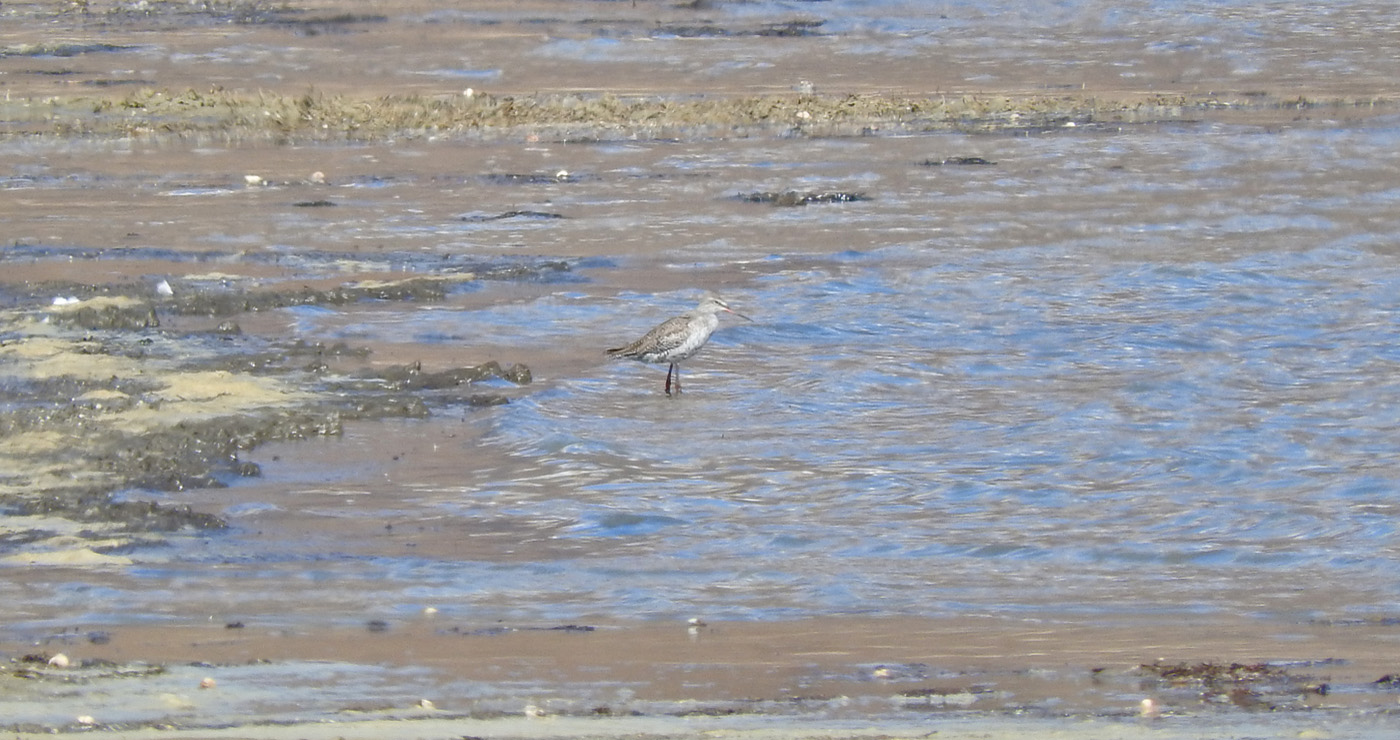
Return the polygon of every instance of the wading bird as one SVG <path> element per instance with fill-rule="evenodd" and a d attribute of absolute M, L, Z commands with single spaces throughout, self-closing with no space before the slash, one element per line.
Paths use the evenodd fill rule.
<path fill-rule="evenodd" d="M 674 374 L 675 394 L 681 393 L 680 372 L 679 364 L 693 355 L 703 347 L 719 324 L 718 312 L 726 312 L 752 322 L 749 317 L 734 311 L 721 299 L 711 296 L 702 300 L 695 309 L 667 320 L 655 327 L 639 339 L 625 346 L 606 350 L 609 355 L 655 364 L 667 363 L 669 367 L 664 390 L 667 395 L 672 395 L 672 375 Z"/>

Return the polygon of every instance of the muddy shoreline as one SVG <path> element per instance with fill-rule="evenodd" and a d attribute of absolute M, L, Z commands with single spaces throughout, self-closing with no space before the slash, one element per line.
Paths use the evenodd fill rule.
<path fill-rule="evenodd" d="M 1066 621 L 993 618 L 958 620 L 831 618 L 774 623 L 471 624 L 444 614 L 425 614 L 417 619 L 317 630 L 244 623 L 135 627 L 53 634 L 10 656 L 4 681 L 12 702 L 43 701 L 25 716 L 68 716 L 59 727 L 32 721 L 6 724 L 4 730 L 21 734 L 54 729 L 112 734 L 214 731 L 258 703 L 263 721 L 305 733 L 317 722 L 365 733 L 381 721 L 410 722 L 397 732 L 430 732 L 414 722 L 456 721 L 480 729 L 519 732 L 515 719 L 584 723 L 559 732 L 609 735 L 632 722 L 687 720 L 659 734 L 688 736 L 718 717 L 773 723 L 772 728 L 863 721 L 938 727 L 979 717 L 992 722 L 1114 723 L 1122 731 L 1172 732 L 1205 721 L 1244 725 L 1262 716 L 1292 716 L 1307 726 L 1343 722 L 1383 725 L 1394 718 L 1394 629 L 1383 624 L 1298 624 L 1279 634 L 1260 634 L 1255 623 L 1210 618 L 1185 626 L 1149 621 L 1103 628 Z M 319 678 L 330 668 L 367 672 L 351 684 L 332 687 Z M 123 707 L 104 698 L 123 686 L 134 692 Z M 250 736 L 278 737 L 281 730 L 244 726 Z M 377 673 L 402 677 L 376 692 Z M 74 685 L 86 687 L 73 695 L 60 689 Z M 281 700 L 264 695 L 275 684 Z M 545 724 L 530 733 L 552 732 Z"/>
<path fill-rule="evenodd" d="M 546 141 L 572 143 L 780 136 L 812 138 L 937 133 L 1026 134 L 1067 127 L 1200 122 L 1207 119 L 1249 124 L 1294 121 L 1309 117 L 1351 117 L 1394 112 L 1397 101 L 1388 97 L 1297 97 L 1196 95 L 1106 96 L 975 95 L 916 98 L 885 94 L 668 97 L 618 97 L 610 95 L 481 95 L 426 98 L 387 95 L 368 98 L 310 92 L 293 97 L 260 92 L 254 95 L 217 89 L 205 91 L 147 89 L 118 99 L 56 96 L 0 107 L 7 125 L 0 135 L 31 137 L 186 138 L 225 142 L 320 143 L 368 143 L 401 138 Z"/>
<path fill-rule="evenodd" d="M 1366 68 L 1347 75 L 1328 74 L 1317 57 L 1355 57 L 1369 43 L 1385 43 L 1386 28 L 1355 26 L 1338 38 L 1315 34 L 1254 52 L 1266 61 L 1231 71 L 1211 44 L 1169 43 L 1176 28 L 1048 27 L 1056 50 L 1028 64 L 998 52 L 959 13 L 932 13 L 886 39 L 871 29 L 842 30 L 825 6 L 750 8 L 724 3 L 581 3 L 556 0 L 475 3 L 470 13 L 434 2 L 394 2 L 364 14 L 325 2 L 85 2 L 5 6 L 12 30 L 0 36 L 0 135 L 15 137 L 193 139 L 215 142 L 338 143 L 430 138 L 574 142 L 783 136 L 802 137 L 905 135 L 936 132 L 1029 133 L 1060 127 L 1211 120 L 1264 124 L 1385 114 L 1400 100 L 1385 58 L 1363 55 Z M 1047 40 L 1006 27 L 1010 45 L 1033 47 Z M 880 44 L 917 39 L 916 52 L 881 52 Z M 242 71 L 250 59 L 268 66 L 250 85 Z M 701 62 L 710 53 L 725 61 Z"/>

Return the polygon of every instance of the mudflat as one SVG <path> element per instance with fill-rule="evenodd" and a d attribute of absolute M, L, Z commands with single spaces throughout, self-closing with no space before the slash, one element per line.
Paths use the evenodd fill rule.
<path fill-rule="evenodd" d="M 614 372 L 594 344 L 641 328 L 598 315 L 700 287 L 766 299 L 792 314 L 748 342 L 801 357 L 824 333 L 844 332 L 848 347 L 873 330 L 799 321 L 844 286 L 869 280 L 862 263 L 881 249 L 901 248 L 910 234 L 950 234 L 950 264 L 982 233 L 1047 244 L 1099 234 L 1089 224 L 1126 225 L 1107 238 L 1143 247 L 1122 173 L 1162 208 L 1195 215 L 1192 154 L 1223 140 L 1238 159 L 1207 182 L 1233 200 L 1286 206 L 1267 218 L 1250 211 L 1199 218 L 1210 238 L 1112 252 L 1198 294 L 1195 264 L 1243 259 L 1241 294 L 1268 292 L 1269 256 L 1303 249 L 1314 223 L 1289 221 L 1289 204 L 1381 183 L 1391 166 L 1325 137 L 1346 131 L 1374 140 L 1397 112 L 1394 20 L 1383 2 L 1271 6 L 1250 18 L 1225 7 L 1190 15 L 1088 1 L 1044 11 L 951 4 L 939 9 L 829 3 L 35 2 L 0 5 L 0 728 L 18 737 L 1380 737 L 1393 735 L 1400 657 L 1390 586 L 1353 571 L 1354 557 L 1270 558 L 1312 538 L 1363 537 L 1375 553 L 1393 546 L 1376 518 L 1394 514 L 1383 472 L 1349 487 L 1336 525 L 1303 490 L 1303 510 L 1271 530 L 1268 496 L 1229 526 L 1204 517 L 1181 552 L 1126 540 L 1039 567 L 1041 549 L 1016 544 L 993 522 L 1018 516 L 1018 504 L 958 508 L 891 553 L 872 524 L 826 549 L 832 521 L 750 538 L 721 527 L 734 557 L 705 572 L 705 549 L 665 533 L 685 529 L 688 507 L 736 513 L 773 504 L 753 491 L 773 481 L 837 501 L 855 520 L 917 521 L 923 493 L 862 513 L 860 500 L 908 463 L 872 458 L 842 470 L 850 488 L 830 489 L 822 457 L 789 450 L 778 463 L 689 440 L 693 430 L 732 422 L 732 411 L 656 406 L 640 393 L 578 402 Z M 558 429 L 587 412 L 656 424 L 631 435 L 665 437 L 680 417 L 677 451 L 700 459 L 679 472 L 608 441 L 605 425 L 571 438 Z M 689 394 L 723 400 L 722 377 L 782 378 L 802 392 L 784 410 L 821 398 L 822 380 L 776 362 L 717 360 Z M 871 346 L 857 358 L 812 359 L 835 369 L 907 363 L 945 388 L 965 350 L 944 344 L 911 361 Z M 1298 463 L 1283 454 L 1217 464 L 1260 474 L 1296 463 L 1301 475 L 1346 477 L 1327 443 Z M 1325 399 L 1277 377 L 1258 404 L 1323 410 L 1319 422 L 1262 439 L 1336 428 Z M 1015 419 L 1014 393 L 974 393 L 949 423 L 978 428 Z M 1383 194 L 1361 193 L 1330 222 L 1387 235 Z M 1041 316 L 1136 301 L 1137 282 L 1078 300 L 1068 293 L 1036 306 Z M 935 566 L 915 579 L 929 599 L 918 599 L 900 576 L 928 556 L 921 547 L 976 554 L 975 568 Z M 981 273 L 1031 287 L 1038 272 L 976 246 Z M 1083 507 L 1133 479 L 1151 460 L 1075 485 Z M 898 252 L 871 295 L 909 287 L 899 280 L 939 260 Z M 823 572 L 830 557 L 869 563 L 804 592 L 798 571 Z M 598 504 L 603 513 L 568 508 L 617 490 L 676 508 Z M 984 465 L 923 472 L 920 490 L 986 474 Z M 1165 479 L 1217 452 L 1184 444 Z M 723 496 L 665 489 L 669 482 L 726 481 Z M 1271 171 L 1270 152 L 1327 165 Z M 1129 518 L 1164 498 L 1147 489 L 1120 510 Z M 1133 384 L 1189 361 L 1134 365 Z M 784 567 L 744 569 L 743 547 Z M 1001 462 L 1029 466 L 1050 441 Z M 906 428 L 876 427 L 905 449 Z M 1244 501 L 1257 494 L 1247 483 L 1226 490 Z"/>

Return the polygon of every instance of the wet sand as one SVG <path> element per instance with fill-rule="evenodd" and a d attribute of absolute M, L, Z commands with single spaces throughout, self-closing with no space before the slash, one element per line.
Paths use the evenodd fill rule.
<path fill-rule="evenodd" d="M 1303 23 L 1289 11 L 1255 15 L 1255 39 L 1269 42 L 1242 63 L 1223 45 L 1226 24 L 1202 25 L 1199 39 L 1169 36 L 1191 22 L 1172 13 L 1128 15 L 1126 28 L 1093 16 L 1113 8 L 1085 6 L 1082 17 L 985 8 L 916 9 L 926 22 L 902 33 L 907 39 L 929 29 L 940 30 L 939 42 L 908 49 L 878 47 L 901 34 L 897 24 L 843 27 L 831 6 L 765 6 L 734 14 L 735 3 L 508 1 L 476 2 L 468 10 L 443 2 L 400 0 L 349 7 L 333 0 L 295 3 L 229 2 L 192 7 L 180 2 L 33 3 L 5 7 L 11 22 L 0 35 L 11 98 L 90 91 L 117 100 L 135 88 L 205 91 L 212 88 L 304 95 L 310 90 L 367 97 L 389 93 L 429 95 L 458 94 L 464 89 L 514 95 L 600 92 L 618 95 L 749 95 L 791 92 L 803 80 L 826 92 L 920 95 L 1036 95 L 1048 92 L 1086 98 L 1172 95 L 1385 97 L 1395 95 L 1395 59 L 1367 51 L 1385 47 L 1395 32 L 1382 4 L 1318 9 Z M 161 47 L 165 60 L 141 58 L 139 63 L 105 63 L 144 45 Z M 679 39 L 692 50 L 657 58 L 654 39 Z M 569 63 L 578 46 L 599 51 L 581 63 Z M 986 43 L 988 39 L 1007 39 L 1007 53 Z"/>
<path fill-rule="evenodd" d="M 174 172 L 190 188 L 244 188 L 243 173 L 259 173 L 277 187 L 247 189 L 248 209 L 316 200 L 325 192 L 309 175 L 323 167 L 342 182 L 375 173 L 366 155 L 391 156 L 393 139 L 441 136 L 525 144 L 589 137 L 816 136 L 927 130 L 1013 131 L 1115 120 L 1134 123 L 1213 119 L 1269 126 L 1393 114 L 1400 70 L 1385 53 L 1389 32 L 1360 25 L 1347 34 L 1286 34 L 1257 70 L 1230 70 L 1209 42 L 1166 55 L 1154 36 L 1068 35 L 1031 65 L 1015 54 L 968 54 L 965 46 L 905 56 L 835 54 L 821 33 L 805 35 L 801 10 L 712 29 L 703 4 L 539 2 L 475 4 L 467 16 L 438 3 L 390 2 L 348 12 L 345 3 L 227 4 L 226 11 L 188 14 L 175 2 L 150 15 L 128 3 L 6 4 L 0 63 L 7 134 L 51 152 L 39 157 L 56 172 L 117 179 L 133 170 Z M 843 617 L 768 623 L 580 622 L 576 625 L 477 623 L 453 613 L 365 626 L 179 620 L 154 626 L 114 619 L 50 632 L 0 633 L 0 654 L 10 661 L 0 693 L 48 706 L 46 718 L 13 726 L 18 739 L 69 731 L 97 737 L 923 737 L 1384 737 L 1396 727 L 1394 687 L 1378 681 L 1400 669 L 1400 631 L 1386 621 L 1286 623 L 1209 615 L 1191 623 L 1124 620 L 1107 625 L 1049 611 L 1029 617 L 942 619 Z M 134 438 L 195 418 L 222 417 L 306 402 L 300 380 L 187 367 L 183 347 L 155 360 L 92 352 L 86 337 L 51 333 L 48 326 L 6 346 L 6 357 L 41 379 L 87 377 L 76 389 L 88 405 L 118 407 L 108 422 Z M 212 264 L 175 260 L 34 261 L 9 265 L 5 281 L 26 322 L 55 287 L 97 286 L 69 311 L 134 308 L 137 321 L 158 298 L 101 295 L 153 273 L 250 285 L 252 291 L 281 296 L 353 285 L 366 293 L 404 276 L 372 262 L 303 268 L 252 258 L 277 239 L 314 241 L 314 228 L 268 227 Z M 202 242 L 169 213 L 186 207 L 174 198 L 95 202 L 69 190 L 12 192 L 0 213 L 36 244 L 167 248 L 185 256 L 238 229 L 249 209 L 207 213 Z M 56 567 L 121 568 L 131 534 L 62 518 L 71 508 L 13 531 L 48 529 L 73 539 L 6 557 L 7 576 L 35 590 L 48 588 Z M 714 45 L 695 58 L 656 65 L 643 54 L 580 64 L 532 52 L 544 37 L 583 45 L 610 38 L 645 41 L 658 25 Z M 433 370 L 525 361 L 548 377 L 582 360 L 568 351 L 477 347 L 418 356 Z M 10 460 L 47 466 L 14 488 L 66 490 L 96 470 L 53 463 L 71 439 L 34 435 L 0 450 Z M 432 708 L 371 683 L 331 687 L 316 669 L 329 663 L 417 672 L 411 685 Z M 1165 679 L 1142 665 L 1271 666 L 1271 671 Z M 538 173 L 544 160 L 516 148 L 492 154 L 495 171 Z M 273 336 L 283 328 L 275 314 L 235 312 L 244 333 Z M 211 331 L 225 317 L 193 310 L 164 320 L 173 328 Z M 654 288 L 690 280 L 652 264 L 625 280 Z M 102 711 L 134 697 L 154 702 L 145 716 L 113 722 Z M 260 441 L 312 436 L 331 417 L 312 415 Z M 180 370 L 160 388 L 98 385 L 155 374 L 161 363 Z M 331 365 L 390 368 L 393 347 L 369 355 L 329 358 Z M 148 698 L 152 679 L 122 674 L 157 665 L 174 686 Z M 287 672 L 243 684 L 242 670 L 269 662 Z M 613 253 L 619 246 L 603 234 L 570 257 Z M 132 137 L 128 154 L 91 158 L 112 137 Z M 1316 59 L 1357 59 L 1369 61 L 1343 77 Z M 543 289 L 526 284 L 466 300 L 491 301 Z M 449 177 L 453 163 L 422 162 L 423 175 Z M 231 147 L 190 157 L 189 148 L 203 140 Z M 517 205 L 507 197 L 479 207 L 498 215 Z M 284 688 L 286 700 L 253 696 L 269 686 Z M 378 244 L 349 244 L 344 253 L 374 254 Z M 1141 717 L 1143 699 L 1155 701 L 1160 717 Z M 1115 64 L 1137 60 L 1137 75 L 1124 77 Z M 59 652 L 73 662 L 67 669 L 48 665 Z M 81 208 L 83 220 L 54 217 Z"/>
<path fill-rule="evenodd" d="M 88 634 L 45 640 L 40 657 L 64 654 L 71 665 L 11 664 L 17 670 L 3 680 L 14 701 L 33 695 L 56 713 L 93 717 L 102 737 L 312 737 L 328 725 L 181 731 L 257 720 L 238 712 L 267 685 L 242 673 L 246 667 L 271 663 L 289 667 L 284 699 L 262 698 L 267 719 L 285 723 L 289 706 L 319 715 L 340 736 L 442 736 L 451 733 L 498 737 L 650 735 L 688 737 L 718 732 L 761 737 L 929 734 L 957 737 L 1039 736 L 1194 737 L 1205 729 L 1250 727 L 1249 736 L 1281 737 L 1343 726 L 1349 738 L 1383 730 L 1395 703 L 1393 688 L 1375 683 L 1396 664 L 1396 637 L 1390 624 L 1303 624 L 1262 634 L 1254 621 L 1204 618 L 1195 623 L 1084 624 L 1071 618 L 1023 620 L 990 617 L 949 620 L 830 618 L 777 623 L 509 625 L 471 625 L 438 613 L 410 621 L 355 628 L 271 629 L 249 624 L 115 628 L 94 642 Z M 359 665 L 428 673 L 415 695 L 326 685 L 322 665 Z M 135 692 L 126 701 L 139 706 L 157 691 L 168 715 L 156 721 L 103 720 L 123 684 Z M 166 683 L 143 691 L 139 674 L 155 663 Z M 490 696 L 473 695 L 462 687 L 495 684 L 515 687 Z M 1256 721 L 1281 712 L 1296 715 L 1296 721 Z M 17 654 L 34 646 L 8 646 Z"/>
<path fill-rule="evenodd" d="M 178 738 L 182 740 L 260 738 L 348 739 L 393 737 L 431 739 L 470 737 L 495 738 L 733 738 L 759 740 L 793 740 L 827 738 L 882 739 L 939 737 L 957 740 L 985 740 L 1074 737 L 1083 740 L 1202 740 L 1310 738 L 1350 738 L 1356 740 L 1383 740 L 1392 736 L 1393 727 L 1365 721 L 1346 720 L 1323 725 L 1291 720 L 1263 722 L 1243 720 L 1226 729 L 1191 722 L 958 718 L 935 722 L 887 722 L 789 720 L 774 722 L 748 717 L 729 718 L 636 718 L 612 719 L 532 718 L 479 721 L 446 719 L 382 720 L 282 727 L 212 729 L 193 732 L 162 730 L 139 732 L 94 732 L 86 735 L 117 740 L 146 740 L 150 738 Z M 42 736 L 21 733 L 14 737 L 25 740 Z"/>

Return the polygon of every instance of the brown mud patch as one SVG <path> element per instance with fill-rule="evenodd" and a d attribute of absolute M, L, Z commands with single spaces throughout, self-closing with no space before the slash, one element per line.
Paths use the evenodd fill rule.
<path fill-rule="evenodd" d="M 74 631 L 39 637 L 26 645 L 0 646 L 11 660 L 2 681 L 12 694 L 43 693 L 44 686 L 68 686 L 62 711 L 93 717 L 89 729 L 218 727 L 227 708 L 268 687 L 243 685 L 246 666 L 283 666 L 289 700 L 311 705 L 301 721 L 352 722 L 386 717 L 495 720 L 511 716 L 547 718 L 676 717 L 876 718 L 887 722 L 903 720 L 946 721 L 974 711 L 985 717 L 1091 718 L 1148 721 L 1195 717 L 1290 712 L 1319 721 L 1385 711 L 1394 704 L 1394 690 L 1383 680 L 1399 656 L 1394 626 L 1302 624 L 1260 632 L 1257 624 L 1214 617 L 1183 625 L 1144 620 L 1107 627 L 1044 619 L 981 618 L 960 620 L 831 618 L 769 623 L 473 624 L 435 613 L 411 619 L 369 622 L 358 627 L 281 629 L 247 622 Z M 317 680 L 295 668 L 330 664 L 412 669 L 430 677 L 407 693 L 384 696 L 353 692 L 318 698 Z M 153 720 L 104 721 L 99 715 L 107 692 L 144 693 L 143 681 L 177 685 L 186 704 Z M 30 724 L 5 728 L 17 731 L 56 729 Z"/>
<path fill-rule="evenodd" d="M 782 207 L 789 207 L 828 203 L 849 203 L 870 200 L 870 196 L 863 193 L 834 191 L 828 192 L 802 192 L 791 190 L 779 192 L 764 191 L 741 194 L 735 197 L 742 202 L 767 204 Z"/>

